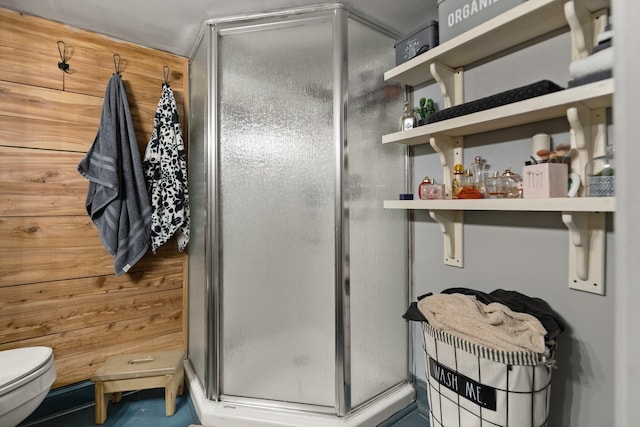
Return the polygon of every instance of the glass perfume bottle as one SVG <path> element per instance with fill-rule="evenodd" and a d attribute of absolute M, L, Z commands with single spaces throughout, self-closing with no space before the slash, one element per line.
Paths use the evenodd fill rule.
<path fill-rule="evenodd" d="M 454 167 L 452 183 L 452 198 L 456 199 L 462 187 L 462 181 L 464 177 L 464 169 L 462 164 L 456 164 Z"/>
<path fill-rule="evenodd" d="M 476 185 L 476 179 L 470 169 L 467 169 L 462 182 L 462 186 L 458 195 L 457 199 L 481 199 L 485 197 L 478 189 Z"/>
<path fill-rule="evenodd" d="M 411 108 L 409 108 L 409 103 L 405 102 L 404 106 L 404 110 L 400 118 L 399 123 L 399 130 L 401 131 L 411 129 L 417 126 L 417 121 L 415 117 L 414 110 Z"/>
<path fill-rule="evenodd" d="M 471 166 L 471 170 L 472 174 L 475 178 L 475 184 L 479 192 L 484 195 L 486 192 L 485 183 L 485 179 L 488 172 L 489 167 L 486 162 L 486 159 L 484 159 L 480 156 L 476 156 L 474 159 L 474 162 Z"/>
<path fill-rule="evenodd" d="M 420 184 L 418 189 L 419 199 L 422 200 L 430 200 L 441 199 L 443 194 L 442 185 L 435 184 L 432 179 L 426 176 Z"/>

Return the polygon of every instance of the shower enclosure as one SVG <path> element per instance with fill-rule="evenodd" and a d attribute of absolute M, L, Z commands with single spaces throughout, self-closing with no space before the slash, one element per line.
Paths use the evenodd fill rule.
<path fill-rule="evenodd" d="M 375 425 L 411 402 L 414 391 L 409 383 L 408 326 L 401 316 L 408 303 L 408 226 L 405 212 L 383 210 L 382 201 L 406 192 L 406 151 L 403 147 L 381 145 L 381 135 L 395 130 L 403 101 L 401 88 L 383 83 L 383 72 L 394 65 L 394 35 L 342 5 L 334 4 L 208 21 L 191 57 L 190 80 L 189 180 L 191 187 L 192 234 L 189 251 L 189 382 L 202 423 L 220 426 L 315 425 Z"/>

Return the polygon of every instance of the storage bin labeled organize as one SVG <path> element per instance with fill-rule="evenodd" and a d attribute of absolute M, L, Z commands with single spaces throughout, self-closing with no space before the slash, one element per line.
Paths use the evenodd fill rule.
<path fill-rule="evenodd" d="M 492 426 L 515 427 L 547 427 L 550 397 L 551 370 L 554 363 L 552 350 L 548 355 L 524 351 L 500 351 L 477 345 L 433 327 L 427 321 L 422 323 L 425 346 L 427 389 L 431 427 L 485 427 Z"/>

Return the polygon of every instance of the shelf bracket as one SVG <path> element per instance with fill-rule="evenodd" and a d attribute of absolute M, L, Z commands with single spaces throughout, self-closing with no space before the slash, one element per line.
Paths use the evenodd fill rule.
<path fill-rule="evenodd" d="M 593 26 L 591 20 L 591 14 L 589 10 L 580 3 L 573 1 L 567 1 L 564 6 L 565 17 L 571 30 L 572 42 L 572 61 L 574 61 L 589 56 L 593 47 Z"/>
<path fill-rule="evenodd" d="M 431 218 L 439 223 L 442 232 L 444 237 L 444 261 L 445 265 L 459 267 L 463 267 L 463 211 L 443 210 L 431 210 L 429 213 Z M 452 189 L 452 172 L 453 166 L 457 163 L 463 164 L 463 137 L 452 137 L 445 135 L 435 135 L 430 138 L 430 145 L 438 155 L 443 169 L 443 180 L 445 188 L 445 198 L 451 197 Z"/>
<path fill-rule="evenodd" d="M 584 58 L 590 55 L 594 46 L 597 44 L 597 35 L 604 30 L 608 22 L 608 11 L 604 9 L 591 13 L 580 1 L 567 1 L 564 6 L 565 17 L 571 30 L 572 42 L 572 61 Z"/>
<path fill-rule="evenodd" d="M 573 151 L 571 158 L 571 172 L 576 173 L 580 176 L 581 184 L 579 195 L 585 197 L 586 179 L 586 175 L 585 167 L 587 163 L 595 153 L 604 154 L 607 141 L 606 108 L 600 108 L 592 110 L 581 104 L 577 106 L 567 109 L 567 118 L 571 128 L 571 147 Z"/>
<path fill-rule="evenodd" d="M 454 69 L 442 64 L 434 62 L 430 64 L 430 71 L 440 88 L 444 101 L 444 108 L 448 108 L 452 106 L 464 103 L 463 68 Z"/>
<path fill-rule="evenodd" d="M 443 210 L 429 210 L 430 217 L 439 223 L 442 232 L 444 236 L 444 261 L 445 265 L 459 267 L 463 267 L 463 211 Z"/>
<path fill-rule="evenodd" d="M 463 137 L 450 137 L 446 135 L 439 134 L 430 138 L 430 145 L 438 155 L 443 169 L 443 181 L 445 188 L 445 198 L 451 198 L 452 190 L 452 171 L 455 164 L 463 164 Z"/>
<path fill-rule="evenodd" d="M 562 219 L 569 230 L 570 243 L 569 262 L 569 288 L 584 291 L 601 295 L 605 295 L 605 240 L 606 236 L 605 227 L 605 213 L 601 212 L 594 213 L 588 212 L 563 212 Z"/>

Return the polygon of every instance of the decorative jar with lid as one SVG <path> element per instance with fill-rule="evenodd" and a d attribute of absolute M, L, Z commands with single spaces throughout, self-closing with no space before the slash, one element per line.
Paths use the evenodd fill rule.
<path fill-rule="evenodd" d="M 523 178 L 518 174 L 514 172 L 509 168 L 507 168 L 501 177 L 504 181 L 505 189 L 505 198 L 522 198 Z"/>

